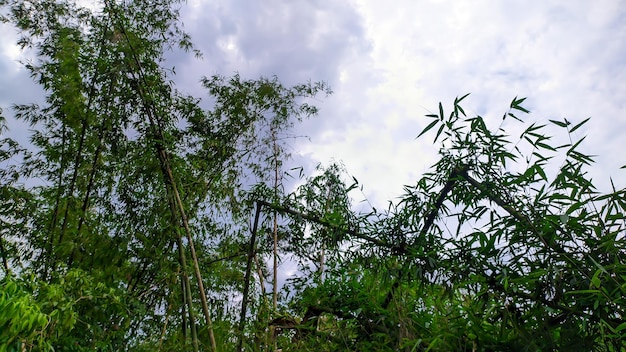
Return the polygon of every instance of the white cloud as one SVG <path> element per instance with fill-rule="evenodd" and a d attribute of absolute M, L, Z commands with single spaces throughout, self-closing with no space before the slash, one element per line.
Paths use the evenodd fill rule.
<path fill-rule="evenodd" d="M 470 2 L 434 1 L 382 3 L 362 0 L 356 3 L 366 25 L 367 40 L 371 42 L 372 50 L 366 59 L 373 70 L 380 72 L 377 81 L 362 82 L 358 87 L 351 87 L 342 99 L 347 105 L 352 101 L 360 101 L 359 122 L 371 127 L 359 127 L 347 132 L 355 136 L 339 139 L 333 144 L 327 137 L 322 148 L 329 154 L 341 149 L 347 165 L 357 165 L 354 171 L 367 185 L 386 194 L 400 189 L 400 185 L 415 179 L 415 170 L 419 173 L 433 160 L 428 138 L 414 143 L 405 136 L 409 121 L 415 121 L 413 128 L 415 136 L 426 123 L 425 108 L 435 110 L 439 100 L 449 107 L 454 97 L 471 92 L 467 110 L 495 120 L 499 119 L 514 96 L 529 96 L 528 103 L 534 113 L 530 118 L 541 120 L 567 118 L 572 122 L 594 115 L 588 130 L 589 136 L 585 149 L 591 153 L 603 153 L 602 164 L 591 172 L 607 181 L 606 172 L 615 175 L 619 173 L 618 167 L 625 163 L 620 146 L 626 126 L 624 105 L 621 101 L 626 91 L 623 77 L 626 72 L 622 58 L 626 56 L 625 19 L 618 2 L 512 2 L 482 1 Z M 367 73 L 359 66 L 348 66 L 341 71 L 355 77 Z M 404 121 L 405 130 L 394 129 L 399 120 Z M 373 172 L 377 164 L 389 172 Z M 342 81 L 336 91 L 348 88 Z"/>

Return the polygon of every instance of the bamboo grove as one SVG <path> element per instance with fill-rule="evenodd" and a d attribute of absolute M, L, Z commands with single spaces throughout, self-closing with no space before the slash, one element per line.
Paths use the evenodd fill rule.
<path fill-rule="evenodd" d="M 587 350 L 620 351 L 626 338 L 625 189 L 599 192 L 586 174 L 594 159 L 580 151 L 583 139 L 575 139 L 576 132 L 589 121 L 523 125 L 524 99 L 515 98 L 507 107 L 500 126 L 489 128 L 482 116 L 468 117 L 460 104 L 468 95 L 456 99 L 447 114 L 442 104 L 419 135 L 421 139 L 433 134 L 441 146 L 440 160 L 385 211 L 356 212 L 352 203 L 361 185 L 338 164 L 318 168 L 312 177 L 286 168 L 294 124 L 319 113 L 311 98 L 332 93 L 324 82 L 312 82 L 286 87 L 276 78 L 243 79 L 240 75 L 199 77 L 213 106 L 205 108 L 202 98 L 181 94 L 172 82 L 176 70 L 167 66 L 167 52 L 181 50 L 200 56 L 179 22 L 180 1 L 102 1 L 93 9 L 68 1 L 41 0 L 2 0 L 2 20 L 20 31 L 19 45 L 34 56 L 24 64 L 46 95 L 42 104 L 15 104 L 10 109 L 15 118 L 31 126 L 28 146 L 7 137 L 5 119 L 0 120 L 0 258 L 0 351 L 187 351 L 326 351 L 349 350 L 413 351 Z M 279 282 L 281 263 L 292 261 L 299 269 L 283 284 Z M 573 139 L 562 145 L 553 145 L 547 128 Z M 288 175 L 298 180 L 294 189 L 285 186 Z"/>

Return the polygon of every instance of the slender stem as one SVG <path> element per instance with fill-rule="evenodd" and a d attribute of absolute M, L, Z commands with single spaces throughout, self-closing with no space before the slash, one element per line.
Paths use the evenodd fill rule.
<path fill-rule="evenodd" d="M 274 230 L 273 228 L 273 309 L 276 310 L 277 308 L 278 286 L 278 251 L 277 218 L 277 213 L 275 210 L 273 213 Z"/>
<path fill-rule="evenodd" d="M 192 297 L 188 272 L 186 256 L 183 244 L 182 238 L 177 227 L 176 232 L 176 237 L 179 255 L 179 259 L 181 270 L 181 276 L 180 274 L 183 296 L 183 300 L 186 304 L 188 308 L 189 322 L 191 330 L 192 342 L 195 352 L 199 350 L 196 324 L 192 302 Z M 186 335 L 185 315 L 185 309 L 183 304 L 183 335 Z M 169 204 L 172 213 L 175 213 L 175 206 L 170 198 Z"/>
<path fill-rule="evenodd" d="M 112 8 L 112 12 L 117 20 L 117 24 L 122 35 L 130 48 L 131 56 L 137 71 L 132 73 L 137 83 L 137 91 L 141 99 L 144 111 L 146 113 L 152 133 L 155 139 L 155 145 L 163 174 L 166 184 L 166 190 L 172 193 L 177 206 L 178 214 L 172 212 L 173 218 L 180 218 L 183 226 L 192 258 L 196 280 L 198 285 L 202 307 L 208 329 L 212 350 L 217 351 L 216 343 L 211 316 L 209 310 L 204 286 L 193 239 L 187 216 L 177 187 L 177 183 L 172 171 L 168 154 L 162 142 L 165 140 L 162 125 L 157 119 L 159 115 L 148 94 L 143 89 L 151 87 L 143 72 L 143 68 L 126 30 L 123 24 L 119 17 L 119 13 L 115 10 L 110 1 L 106 4 Z"/>
<path fill-rule="evenodd" d="M 278 232 L 277 217 L 277 213 L 274 209 L 273 216 L 273 307 L 275 311 L 277 308 L 278 286 Z M 278 148 L 276 138 L 276 131 L 272 128 L 271 135 L 272 133 L 274 168 L 274 196 L 276 199 L 278 194 L 279 178 L 279 173 Z"/>
<path fill-rule="evenodd" d="M 181 276 L 183 287 L 183 292 L 184 298 L 188 307 L 188 311 L 189 321 L 192 338 L 192 343 L 195 351 L 197 352 L 199 349 L 198 343 L 197 328 L 195 320 L 195 316 L 193 310 L 192 300 L 192 296 L 190 284 L 189 277 L 186 270 L 186 265 L 187 264 L 183 264 L 183 270 Z M 182 246 L 182 241 L 179 235 L 178 239 L 179 247 L 179 252 L 181 257 L 181 261 L 185 263 L 186 260 L 184 252 L 184 248 Z M 183 308 L 183 314 L 185 313 Z M 185 320 L 183 317 L 183 323 Z"/>
<path fill-rule="evenodd" d="M 209 334 L 209 336 L 213 351 L 217 351 L 216 341 L 214 336 L 212 320 L 209 310 L 204 286 L 193 239 L 191 235 L 191 231 L 187 217 L 185 213 L 183 204 L 179 193 L 169 164 L 166 164 L 166 169 L 168 177 L 171 183 L 171 187 L 178 207 L 179 214 L 183 224 L 193 262 L 196 279 L 198 283 L 203 312 L 205 316 Z M 166 158 L 165 150 L 161 150 L 161 154 Z"/>
<path fill-rule="evenodd" d="M 43 259 L 45 263 L 43 275 L 44 279 L 54 270 L 50 269 L 55 265 L 55 256 L 54 252 L 55 238 L 54 233 L 57 226 L 60 213 L 61 200 L 63 195 L 62 184 L 63 186 L 63 173 L 65 168 L 67 133 L 67 128 L 66 124 L 62 124 L 61 154 L 57 179 L 57 189 L 55 203 L 52 213 L 52 218 L 48 229 L 49 237 L 48 235 L 47 251 L 48 257 L 47 259 Z"/>
<path fill-rule="evenodd" d="M 255 243 L 261 209 L 262 204 L 259 202 L 257 202 L 254 221 L 253 226 L 251 237 L 249 244 L 248 254 L 247 258 L 246 271 L 244 281 L 242 304 L 239 326 L 239 331 L 238 344 L 237 351 L 241 352 L 243 349 L 243 340 L 246 314 L 247 310 L 247 305 L 249 290 L 249 285 L 251 273 L 252 261 L 254 256 L 255 250 Z"/>

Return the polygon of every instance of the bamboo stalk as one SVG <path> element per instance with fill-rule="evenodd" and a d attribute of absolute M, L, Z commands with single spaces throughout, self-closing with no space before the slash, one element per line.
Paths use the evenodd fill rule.
<path fill-rule="evenodd" d="M 260 215 L 261 207 L 262 206 L 260 202 L 257 202 L 254 221 L 248 252 L 246 270 L 244 281 L 242 304 L 239 326 L 239 330 L 238 343 L 237 351 L 241 352 L 243 349 L 243 339 L 245 324 L 245 318 L 247 310 L 247 303 L 249 291 L 249 284 L 251 273 L 252 260 L 254 256 L 254 252 L 256 236 L 258 227 L 258 223 Z"/>
<path fill-rule="evenodd" d="M 143 84 L 137 84 L 137 91 L 143 104 L 144 111 L 147 115 L 152 132 L 156 140 L 155 145 L 166 183 L 166 190 L 173 195 L 177 208 L 178 215 L 172 209 L 172 215 L 174 219 L 179 217 L 184 228 L 193 262 L 196 279 L 198 284 L 203 313 L 204 313 L 209 334 L 211 346 L 213 351 L 217 351 L 216 341 L 213 330 L 212 321 L 209 310 L 204 286 L 192 235 L 187 216 L 177 187 L 177 183 L 172 171 L 167 151 L 162 143 L 164 136 L 162 127 L 157 118 L 157 114 L 151 101 L 144 90 L 144 87 L 150 87 L 144 75 L 140 60 L 137 56 L 127 32 L 115 8 L 111 6 L 111 2 L 107 0 L 106 4 L 111 8 L 113 14 L 117 20 L 117 24 L 122 35 L 131 49 L 132 59 L 136 67 L 136 72 L 132 72 L 138 82 Z"/>

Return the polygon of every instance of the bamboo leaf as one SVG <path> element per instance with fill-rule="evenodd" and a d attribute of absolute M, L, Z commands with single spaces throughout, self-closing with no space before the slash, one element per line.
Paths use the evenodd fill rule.
<path fill-rule="evenodd" d="M 570 131 L 570 133 L 576 132 L 575 131 L 586 123 L 590 120 L 590 117 L 575 125 Z"/>
<path fill-rule="evenodd" d="M 560 127 L 567 127 L 568 124 L 564 122 L 556 121 L 558 120 L 548 120 L 551 122 L 556 125 Z"/>
<path fill-rule="evenodd" d="M 444 112 L 443 107 L 441 101 L 439 104 L 439 117 L 440 121 L 444 121 Z"/>
<path fill-rule="evenodd" d="M 422 131 L 416 138 L 417 139 L 424 134 L 434 127 L 439 121 L 438 120 L 434 120 L 427 126 Z"/>

